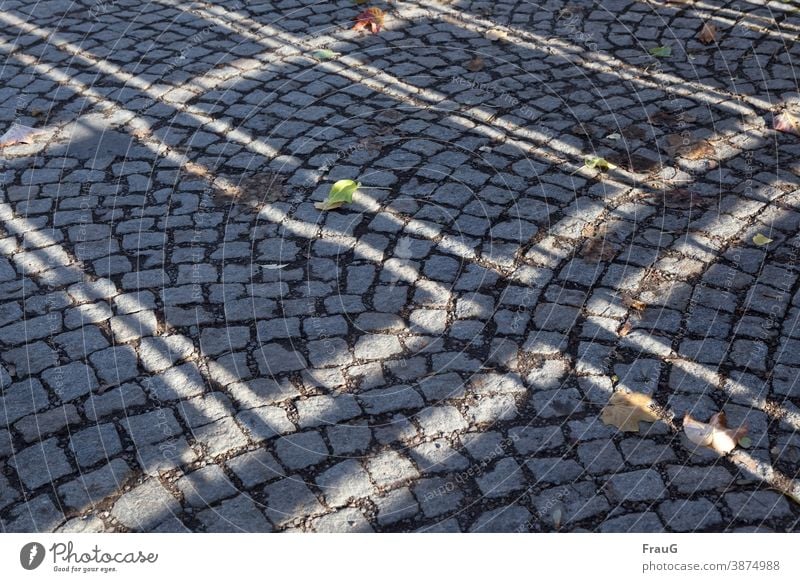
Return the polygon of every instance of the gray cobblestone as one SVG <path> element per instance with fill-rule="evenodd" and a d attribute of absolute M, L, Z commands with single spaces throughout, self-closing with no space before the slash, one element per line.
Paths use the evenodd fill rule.
<path fill-rule="evenodd" d="M 179 512 L 180 506 L 175 498 L 155 479 L 151 478 L 135 488 L 121 496 L 117 501 L 111 511 L 111 515 L 123 525 L 134 530 L 143 531 L 150 530 Z"/>

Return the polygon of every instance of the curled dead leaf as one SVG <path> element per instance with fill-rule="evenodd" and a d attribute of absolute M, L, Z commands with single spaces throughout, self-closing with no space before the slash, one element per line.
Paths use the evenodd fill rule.
<path fill-rule="evenodd" d="M 494 28 L 486 31 L 485 37 L 489 40 L 493 42 L 507 39 L 508 35 L 504 30 L 498 28 Z"/>
<path fill-rule="evenodd" d="M 628 295 L 624 295 L 622 298 L 623 304 L 635 312 L 639 313 L 643 311 L 647 306 L 646 302 L 636 299 Z"/>
<path fill-rule="evenodd" d="M 687 412 L 683 420 L 683 429 L 686 436 L 692 443 L 710 448 L 723 455 L 732 451 L 737 445 L 738 441 L 747 435 L 748 429 L 746 425 L 733 429 L 727 428 L 727 420 L 724 412 L 720 412 L 713 415 L 708 423 L 704 423 L 695 419 Z"/>
<path fill-rule="evenodd" d="M 701 43 L 705 44 L 709 44 L 713 43 L 717 41 L 717 35 L 718 29 L 714 24 L 710 22 L 704 23 L 702 28 L 698 35 L 698 39 Z"/>
<path fill-rule="evenodd" d="M 639 422 L 654 422 L 660 419 L 658 415 L 653 409 L 654 403 L 649 396 L 640 393 L 614 392 L 601 413 L 601 419 L 604 424 L 615 426 L 625 432 L 639 432 Z"/>
<path fill-rule="evenodd" d="M 43 132 L 42 130 L 16 123 L 12 123 L 8 130 L 0 137 L 0 148 L 22 143 L 26 144 L 30 144 L 35 136 Z"/>
<path fill-rule="evenodd" d="M 385 16 L 384 11 L 377 7 L 369 7 L 356 16 L 356 23 L 353 27 L 353 30 L 369 29 L 373 34 L 377 34 L 380 31 L 384 24 Z"/>
<path fill-rule="evenodd" d="M 618 332 L 619 337 L 625 337 L 629 334 L 633 327 L 630 321 L 629 321 L 624 324 L 623 325 Z"/>
<path fill-rule="evenodd" d="M 468 70 L 472 72 L 478 72 L 484 69 L 484 61 L 481 57 L 477 56 L 472 59 L 465 65 Z"/>
<path fill-rule="evenodd" d="M 796 135 L 800 135 L 800 119 L 786 111 L 774 117 L 774 129 L 777 131 Z"/>

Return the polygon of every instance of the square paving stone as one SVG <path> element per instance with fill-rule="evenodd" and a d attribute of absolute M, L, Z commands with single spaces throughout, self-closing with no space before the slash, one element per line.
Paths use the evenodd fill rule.
<path fill-rule="evenodd" d="M 236 487 L 224 473 L 218 465 L 209 465 L 185 475 L 176 482 L 176 486 L 184 496 L 185 502 L 195 507 L 206 507 L 215 502 L 227 497 L 231 497 L 237 494 L 238 490 Z"/>
<path fill-rule="evenodd" d="M 114 459 L 108 464 L 92 472 L 84 473 L 77 479 L 59 487 L 58 492 L 65 505 L 79 511 L 83 511 L 91 506 L 99 503 L 108 497 L 122 490 L 127 480 L 135 474 L 123 459 Z"/>
<path fill-rule="evenodd" d="M 99 386 L 97 379 L 93 370 L 85 364 L 75 362 L 49 369 L 42 373 L 42 378 L 46 384 L 61 401 L 68 402 L 97 390 Z"/>
<path fill-rule="evenodd" d="M 108 423 L 90 427 L 73 434 L 70 440 L 70 447 L 78 462 L 81 467 L 87 467 L 93 465 L 101 460 L 105 460 L 111 458 L 123 449 L 116 429 L 113 424 Z"/>
<path fill-rule="evenodd" d="M 271 532 L 273 528 L 257 505 L 248 496 L 243 494 L 231 499 L 223 501 L 220 505 L 204 510 L 197 514 L 197 518 L 205 527 L 205 532 L 220 533 L 234 532 L 238 533 L 245 532 L 250 533 Z"/>
<path fill-rule="evenodd" d="M 9 463 L 17 472 L 26 487 L 33 490 L 45 484 L 50 483 L 72 472 L 72 468 L 63 449 L 59 446 L 56 438 L 51 438 L 26 448 L 17 453 Z"/>
<path fill-rule="evenodd" d="M 250 488 L 285 476 L 285 471 L 274 458 L 271 454 L 263 450 L 256 450 L 241 454 L 227 461 L 228 466 L 242 482 L 245 487 Z"/>
<path fill-rule="evenodd" d="M 130 491 L 122 495 L 114 505 L 110 514 L 123 525 L 134 530 L 144 532 L 152 530 L 161 523 L 176 516 L 180 510 L 180 505 L 175 497 L 160 484 L 157 479 L 151 478 Z"/>
<path fill-rule="evenodd" d="M 274 447 L 277 455 L 284 464 L 291 469 L 301 469 L 321 462 L 328 458 L 329 454 L 328 450 L 323 440 L 317 432 L 306 432 L 304 433 L 298 433 L 282 437 L 276 441 Z"/>
<path fill-rule="evenodd" d="M 324 512 L 324 508 L 309 488 L 297 477 L 283 479 L 276 483 L 267 486 L 264 490 L 267 497 L 267 508 L 266 513 L 268 518 L 278 526 L 299 518 Z"/>

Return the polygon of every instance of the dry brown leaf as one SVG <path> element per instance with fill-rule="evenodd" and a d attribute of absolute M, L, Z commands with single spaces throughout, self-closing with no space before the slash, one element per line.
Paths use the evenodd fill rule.
<path fill-rule="evenodd" d="M 621 327 L 618 333 L 619 337 L 624 337 L 628 335 L 632 329 L 632 324 L 628 321 Z"/>
<path fill-rule="evenodd" d="M 607 425 L 613 425 L 625 432 L 639 432 L 639 422 L 654 422 L 660 419 L 653 409 L 654 403 L 649 396 L 639 393 L 615 392 L 610 398 L 608 403 L 601 412 L 601 420 Z"/>
<path fill-rule="evenodd" d="M 351 29 L 356 30 L 369 29 L 374 34 L 379 33 L 384 24 L 385 16 L 384 11 L 377 7 L 369 7 L 356 16 L 356 23 Z"/>
<path fill-rule="evenodd" d="M 796 117 L 788 112 L 784 112 L 774 117 L 774 129 L 781 132 L 788 133 L 796 135 L 800 135 L 800 120 Z"/>
<path fill-rule="evenodd" d="M 723 455 L 732 451 L 736 446 L 739 440 L 746 436 L 748 430 L 746 425 L 735 429 L 727 428 L 727 420 L 724 412 L 720 412 L 712 416 L 708 424 L 696 420 L 687 412 L 683 420 L 683 430 L 689 440 L 698 445 L 708 447 Z"/>
<path fill-rule="evenodd" d="M 716 151 L 713 145 L 708 140 L 701 140 L 697 142 L 683 147 L 679 149 L 679 154 L 683 157 L 689 160 L 709 159 L 715 157 Z"/>
<path fill-rule="evenodd" d="M 582 250 L 582 257 L 595 261 L 609 261 L 613 259 L 616 254 L 616 248 L 604 239 L 602 238 L 593 238 L 585 243 Z"/>
<path fill-rule="evenodd" d="M 468 70 L 472 72 L 478 72 L 483 70 L 485 64 L 483 58 L 477 56 L 472 59 L 465 65 Z"/>
<path fill-rule="evenodd" d="M 624 305 L 628 307 L 632 310 L 638 313 L 643 311 L 647 306 L 645 302 L 634 298 L 627 295 L 624 295 L 622 299 Z"/>
<path fill-rule="evenodd" d="M 718 29 L 714 24 L 710 22 L 705 22 L 698 36 L 698 40 L 704 44 L 709 44 L 713 43 L 717 41 L 717 35 Z"/>
<path fill-rule="evenodd" d="M 0 148 L 22 143 L 26 144 L 30 144 L 35 136 L 43 132 L 42 130 L 16 123 L 12 123 L 8 130 L 0 137 Z"/>

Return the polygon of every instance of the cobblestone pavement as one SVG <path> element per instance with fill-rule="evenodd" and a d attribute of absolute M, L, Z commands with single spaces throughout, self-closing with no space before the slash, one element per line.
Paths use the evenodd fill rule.
<path fill-rule="evenodd" d="M 800 512 L 790 496 L 800 460 L 800 345 L 798 137 L 771 131 L 773 114 L 797 101 L 798 18 L 790 3 L 738 0 L 691 4 L 623 0 L 522 2 L 408 1 L 384 4 L 386 27 L 378 34 L 350 30 L 361 7 L 347 0 L 183 2 L 178 0 L 2 1 L 2 131 L 15 122 L 44 129 L 34 140 L 3 149 L 0 254 L 0 525 L 2 531 L 784 531 L 797 529 Z M 704 421 L 722 409 L 733 426 L 748 421 L 753 445 L 723 457 L 689 448 L 679 424 L 685 410 Z M 627 434 L 600 422 L 600 411 L 615 389 L 651 394 L 668 419 Z M 354 203 L 324 214 L 314 208 L 336 179 L 361 180 Z M 700 43 L 696 35 L 708 17 L 717 24 L 719 45 Z M 584 166 L 585 155 L 603 157 L 618 166 L 605 171 Z M 669 45 L 672 55 L 656 57 L 649 49 Z M 751 239 L 758 233 L 774 241 L 761 247 Z"/>

